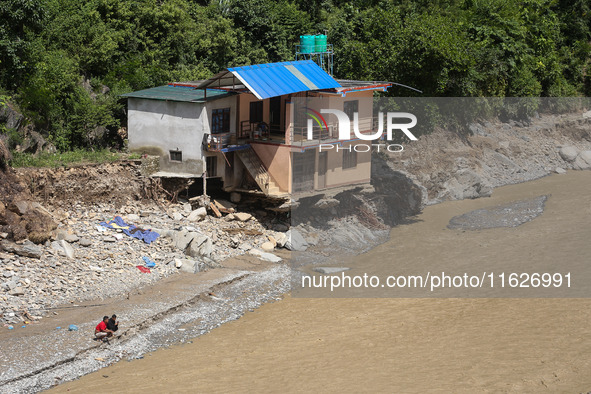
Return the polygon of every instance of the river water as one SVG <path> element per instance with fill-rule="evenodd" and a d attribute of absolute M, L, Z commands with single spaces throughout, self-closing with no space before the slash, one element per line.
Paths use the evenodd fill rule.
<path fill-rule="evenodd" d="M 505 292 L 488 299 L 477 293 L 468 293 L 469 298 L 384 298 L 319 298 L 304 298 L 288 296 L 282 301 L 266 305 L 195 339 L 192 343 L 159 350 L 140 360 L 124 361 L 53 389 L 57 392 L 85 392 L 102 390 L 126 392 L 423 392 L 588 392 L 591 388 L 591 301 L 586 298 L 528 298 L 527 289 L 517 293 Z M 458 272 L 470 268 L 487 269 L 483 262 L 497 262 L 496 269 L 526 271 L 541 264 L 559 270 L 591 264 L 591 170 L 547 177 L 536 181 L 495 189 L 492 198 L 451 202 L 427 207 L 414 223 L 393 228 L 388 242 L 347 262 L 351 274 L 371 273 L 390 274 L 398 264 L 422 269 L 424 262 L 439 262 L 439 268 Z M 520 226 L 473 231 L 451 230 L 446 227 L 452 217 L 474 210 L 534 197 L 549 195 L 542 215 Z M 579 287 L 584 279 L 574 277 L 572 282 Z"/>

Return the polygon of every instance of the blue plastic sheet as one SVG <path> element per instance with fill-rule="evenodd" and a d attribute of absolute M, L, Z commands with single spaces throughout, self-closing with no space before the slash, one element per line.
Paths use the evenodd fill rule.
<path fill-rule="evenodd" d="M 100 222 L 99 224 L 105 227 L 113 229 L 121 229 L 123 233 L 131 237 L 136 238 L 142 240 L 146 243 L 149 244 L 154 241 L 159 237 L 159 234 L 153 231 L 149 230 L 140 229 L 134 225 L 128 224 L 119 216 L 116 216 L 114 219 L 108 222 Z"/>

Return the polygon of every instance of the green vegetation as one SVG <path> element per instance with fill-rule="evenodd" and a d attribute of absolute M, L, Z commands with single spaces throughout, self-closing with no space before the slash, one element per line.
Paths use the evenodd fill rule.
<path fill-rule="evenodd" d="M 133 159 L 122 154 L 112 152 L 107 149 L 92 151 L 81 149 L 69 151 L 61 153 L 41 153 L 37 155 L 14 152 L 10 161 L 10 165 L 15 168 L 22 167 L 68 167 L 78 165 L 93 163 L 99 163 L 97 164 L 112 162 L 125 158 Z"/>
<path fill-rule="evenodd" d="M 322 0 L 211 0 L 1 0 L 0 5 L 0 97 L 10 96 L 41 133 L 61 151 L 115 145 L 117 128 L 125 125 L 124 101 L 118 98 L 120 94 L 176 81 L 204 79 L 229 66 L 291 60 L 299 35 L 328 31 L 329 40 L 335 47 L 335 76 L 340 78 L 382 80 L 400 82 L 422 90 L 424 96 L 574 96 L 591 95 L 590 76 L 591 7 L 588 0 Z M 397 96 L 416 95 L 412 91 L 393 87 L 389 94 Z"/>

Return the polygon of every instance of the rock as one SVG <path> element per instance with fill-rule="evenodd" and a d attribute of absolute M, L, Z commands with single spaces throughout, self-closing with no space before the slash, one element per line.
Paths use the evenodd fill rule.
<path fill-rule="evenodd" d="M 562 168 L 558 167 L 556 167 L 554 171 L 558 174 L 565 174 L 566 172 L 566 170 Z"/>
<path fill-rule="evenodd" d="M 477 123 L 473 123 L 468 125 L 469 129 L 472 133 L 474 135 L 488 136 L 483 126 Z"/>
<path fill-rule="evenodd" d="M 277 223 L 273 225 L 273 230 L 279 232 L 284 233 L 288 231 L 289 230 L 289 226 L 283 223 Z"/>
<path fill-rule="evenodd" d="M 443 184 L 444 190 L 440 192 L 438 197 L 442 199 L 448 197 L 454 200 L 460 200 L 468 198 L 472 199 L 482 197 L 489 197 L 492 193 L 492 187 L 478 174 L 471 170 L 463 169 L 456 172 L 455 176 Z"/>
<path fill-rule="evenodd" d="M 59 241 L 62 248 L 67 258 L 68 257 L 70 259 L 74 259 L 75 257 L 75 252 L 74 250 L 66 240 L 62 240 L 60 241 Z"/>
<path fill-rule="evenodd" d="M 276 263 L 281 261 L 283 260 L 279 257 L 271 253 L 260 251 L 262 250 L 256 249 L 251 249 L 248 253 L 252 255 L 256 256 L 260 259 L 271 262 L 275 262 Z"/>
<path fill-rule="evenodd" d="M 576 158 L 578 154 L 578 150 L 574 147 L 570 146 L 565 146 L 567 147 L 561 147 L 559 151 L 559 154 L 563 160 L 570 162 L 574 161 Z"/>
<path fill-rule="evenodd" d="M 5 240 L 3 240 L 0 244 L 1 249 L 7 252 L 16 254 L 20 256 L 33 258 L 40 259 L 42 255 L 42 249 L 38 246 L 29 241 L 25 241 L 25 243 L 21 245 L 16 244 Z"/>
<path fill-rule="evenodd" d="M 5 124 L 4 125 L 8 130 L 13 129 L 17 130 L 20 128 L 25 117 L 15 109 L 13 107 L 10 103 L 4 103 L 0 105 L 0 122 Z"/>
<path fill-rule="evenodd" d="M 320 238 L 318 234 L 316 233 L 312 233 L 314 234 L 308 234 L 306 238 L 305 238 L 308 245 L 315 246 L 318 244 Z"/>
<path fill-rule="evenodd" d="M 274 236 L 270 235 L 267 236 L 267 237 L 269 241 L 270 242 L 271 242 L 274 248 L 277 247 L 277 242 Z"/>
<path fill-rule="evenodd" d="M 103 241 L 108 243 L 112 243 L 116 242 L 116 238 L 115 238 L 112 236 L 105 236 L 104 238 L 103 236 Z"/>
<path fill-rule="evenodd" d="M 278 247 L 284 247 L 286 243 L 288 240 L 288 236 L 284 233 L 280 232 L 276 232 L 274 235 L 275 240 Z"/>
<path fill-rule="evenodd" d="M 183 264 L 183 263 L 180 258 L 179 260 L 178 258 L 173 260 L 175 264 L 175 266 L 178 270 L 179 267 L 180 269 Z"/>
<path fill-rule="evenodd" d="M 268 241 L 269 242 L 265 242 L 261 245 L 261 249 L 265 252 L 271 252 L 274 250 L 274 246 L 272 242 Z"/>
<path fill-rule="evenodd" d="M 206 208 L 202 207 L 199 208 L 195 210 L 194 210 L 188 215 L 187 219 L 190 221 L 199 221 L 203 219 L 207 216 L 207 212 Z"/>
<path fill-rule="evenodd" d="M 23 215 L 28 211 L 29 207 L 30 207 L 28 202 L 24 201 L 15 201 L 17 202 L 12 202 L 9 206 L 9 210 L 18 214 L 22 216 Z"/>
<path fill-rule="evenodd" d="M 9 295 L 14 296 L 19 296 L 24 295 L 24 291 L 23 291 L 22 287 L 17 287 L 15 288 L 9 292 Z"/>
<path fill-rule="evenodd" d="M 340 201 L 336 199 L 332 198 L 324 198 L 319 200 L 314 204 L 314 208 L 323 209 L 327 209 L 335 207 L 339 205 Z"/>
<path fill-rule="evenodd" d="M 239 203 L 241 200 L 241 194 L 239 193 L 234 192 L 230 193 L 230 201 L 233 203 Z"/>
<path fill-rule="evenodd" d="M 82 238 L 81 240 L 80 238 L 79 244 L 84 247 L 88 247 L 92 245 L 92 241 L 86 238 Z"/>
<path fill-rule="evenodd" d="M 233 214 L 236 220 L 238 220 L 242 222 L 245 222 L 251 219 L 252 215 L 247 213 L 242 212 L 238 212 Z"/>
<path fill-rule="evenodd" d="M 65 238 L 62 239 L 69 243 L 74 243 L 79 241 L 79 237 L 75 234 L 67 234 Z"/>
<path fill-rule="evenodd" d="M 591 151 L 581 151 L 576 158 L 573 164 L 573 166 L 577 169 L 583 170 L 587 169 L 591 169 Z"/>
<path fill-rule="evenodd" d="M 178 259 L 181 264 L 180 265 L 179 269 L 183 272 L 192 273 L 196 273 L 200 271 L 200 265 L 198 261 L 189 259 Z"/>
<path fill-rule="evenodd" d="M 183 215 L 182 214 L 178 212 L 174 212 L 173 215 L 173 220 L 176 221 L 181 221 L 183 219 Z"/>
<path fill-rule="evenodd" d="M 212 250 L 212 242 L 210 238 L 200 233 L 195 232 L 190 234 L 194 234 L 193 238 L 186 249 L 185 252 L 188 256 L 195 257 L 203 256 L 208 258 L 211 254 Z"/>
<path fill-rule="evenodd" d="M 176 248 L 184 251 L 191 242 L 193 238 L 194 233 L 186 231 L 174 231 L 171 236 L 173 242 Z M 199 234 L 201 233 L 196 233 Z"/>
<path fill-rule="evenodd" d="M 136 222 L 140 220 L 140 216 L 139 216 L 135 214 L 128 214 L 126 217 L 128 223 L 132 222 L 130 223 Z"/>
<path fill-rule="evenodd" d="M 304 251 L 308 248 L 308 244 L 300 232 L 294 229 L 291 229 L 286 233 L 287 239 L 285 246 L 287 249 L 295 251 Z"/>
<path fill-rule="evenodd" d="M 234 214 L 231 213 L 227 215 L 224 218 L 224 220 L 228 221 L 232 221 L 236 219 L 234 215 Z"/>
<path fill-rule="evenodd" d="M 249 244 L 245 242 L 242 243 L 238 245 L 238 249 L 245 251 L 248 251 L 252 249 L 253 248 L 252 245 Z"/>
<path fill-rule="evenodd" d="M 584 113 L 583 114 L 583 118 L 591 118 L 591 110 L 589 111 L 588 111 Z"/>
<path fill-rule="evenodd" d="M 320 273 L 325 274 L 332 274 L 350 270 L 350 268 L 346 267 L 315 267 L 313 270 Z"/>
<path fill-rule="evenodd" d="M 265 252 L 260 255 L 259 258 L 263 260 L 275 263 L 282 261 L 282 259 L 274 254 Z"/>

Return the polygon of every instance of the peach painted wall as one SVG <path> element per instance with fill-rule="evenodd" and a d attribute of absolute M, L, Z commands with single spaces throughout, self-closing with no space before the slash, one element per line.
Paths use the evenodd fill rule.
<path fill-rule="evenodd" d="M 291 170 L 290 147 L 283 145 L 268 144 L 252 142 L 251 145 L 253 149 L 264 165 L 266 167 L 272 178 L 282 191 L 287 192 L 291 192 Z"/>

